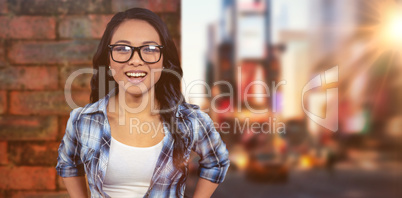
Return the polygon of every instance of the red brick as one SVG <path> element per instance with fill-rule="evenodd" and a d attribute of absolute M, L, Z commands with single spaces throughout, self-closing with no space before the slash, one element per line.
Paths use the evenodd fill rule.
<path fill-rule="evenodd" d="M 75 90 L 90 91 L 90 82 L 93 74 L 88 72 L 92 72 L 92 67 L 80 67 L 66 66 L 61 68 L 60 74 L 61 78 L 60 84 L 60 88 L 65 89 L 66 89 L 66 82 L 69 77 L 73 80 L 71 84 L 71 88 L 69 84 L 68 86 L 67 84 L 68 90 Z M 85 69 L 86 73 L 82 73 L 85 71 L 80 69 Z M 76 73 L 77 74 L 79 74 L 78 76 L 74 77 Z M 72 76 L 71 74 L 75 73 L 73 72 L 77 72 Z"/>
<path fill-rule="evenodd" d="M 67 16 L 61 20 L 59 26 L 58 31 L 61 38 L 96 38 L 100 39 L 102 36 L 107 24 L 111 20 L 112 15 L 89 15 L 85 16 Z"/>
<path fill-rule="evenodd" d="M 178 15 L 175 13 L 158 13 L 159 16 L 166 24 L 171 37 L 176 38 L 174 37 L 180 38 L 180 33 L 181 35 L 180 28 L 180 15 Z"/>
<path fill-rule="evenodd" d="M 67 122 L 69 118 L 69 116 L 60 116 L 59 119 L 59 128 L 58 132 L 59 131 L 57 139 L 57 141 L 61 141 L 61 140 L 63 137 L 65 133 L 65 131 L 67 127 Z"/>
<path fill-rule="evenodd" d="M 5 66 L 6 64 L 6 62 L 5 55 L 6 57 L 5 52 L 5 47 L 4 42 L 1 38 L 0 41 L 0 67 Z"/>
<path fill-rule="evenodd" d="M 5 67 L 0 69 L 0 89 L 17 90 L 45 90 L 43 89 L 49 90 L 53 90 L 58 88 L 58 72 L 57 67 Z"/>
<path fill-rule="evenodd" d="M 0 144 L 0 164 L 5 165 L 3 164 L 8 164 L 8 158 L 7 143 L 6 141 L 1 141 Z"/>
<path fill-rule="evenodd" d="M 132 1 L 122 0 L 114 0 L 110 3 L 112 3 L 112 11 L 115 13 L 124 11 L 131 8 L 137 7 L 149 9 L 149 4 L 148 0 L 136 0 Z"/>
<path fill-rule="evenodd" d="M 6 91 L 0 91 L 0 114 L 4 114 L 7 110 L 7 95 Z"/>
<path fill-rule="evenodd" d="M 55 186 L 56 176 L 56 171 L 54 167 L 33 167 L 24 166 L 20 167 L 0 167 L 0 178 L 2 178 L 0 181 L 0 189 L 19 190 L 53 190 L 57 187 Z"/>
<path fill-rule="evenodd" d="M 64 91 L 58 91 L 50 92 L 46 91 L 34 92 L 18 92 L 14 91 L 10 93 L 10 110 L 9 110 L 11 114 L 20 115 L 40 114 L 43 115 L 55 114 L 60 115 L 68 115 L 73 108 L 78 106 L 74 106 L 70 107 L 67 102 L 66 97 L 71 94 L 73 101 L 69 101 L 74 103 L 79 106 L 83 106 L 89 102 L 90 92 L 86 91 L 66 92 L 66 96 L 65 95 Z"/>
<path fill-rule="evenodd" d="M 14 164 L 19 166 L 23 165 L 50 166 L 55 166 L 57 162 L 58 148 L 61 142 L 48 142 L 50 141 L 42 142 L 19 142 L 13 141 L 15 142 L 9 142 L 9 149 L 8 153 L 10 162 Z"/>
<path fill-rule="evenodd" d="M 19 191 L 21 192 L 12 192 L 10 196 L 10 198 L 68 198 L 70 197 L 67 191 L 53 192 L 47 192 L 35 191 L 23 192 Z"/>
<path fill-rule="evenodd" d="M 56 175 L 57 180 L 58 190 L 66 190 L 66 188 L 63 180 L 62 177 L 61 177 L 58 175 Z M 88 195 L 89 198 L 91 194 L 90 195 L 90 191 L 89 187 L 88 182 L 86 182 L 87 189 Z M 88 181 L 86 174 L 85 176 L 85 180 Z"/>
<path fill-rule="evenodd" d="M 3 14 L 8 12 L 7 4 L 7 0 L 0 0 L 0 13 L 2 13 Z"/>
<path fill-rule="evenodd" d="M 180 10 L 179 8 L 180 4 L 180 0 L 149 0 L 149 9 L 153 11 L 154 12 L 178 12 L 176 11 Z"/>
<path fill-rule="evenodd" d="M 102 37 L 107 25 L 113 16 L 114 15 L 90 15 L 88 16 L 91 23 L 91 37 L 100 39 Z"/>
<path fill-rule="evenodd" d="M 69 64 L 67 63 L 76 64 L 92 64 L 92 58 L 97 48 L 99 41 L 95 40 L 76 40 L 74 41 L 58 41 L 60 42 L 52 41 L 36 42 L 34 41 L 16 42 L 12 44 L 7 54 L 10 62 L 16 64 L 62 64 L 60 63 Z"/>
<path fill-rule="evenodd" d="M 153 11 L 154 12 L 179 12 L 180 8 L 180 0 L 137 0 L 133 1 L 119 0 L 116 0 L 112 1 L 112 11 L 115 12 L 120 12 L 135 7 L 139 7 L 148 9 Z"/>
<path fill-rule="evenodd" d="M 14 140 L 56 140 L 58 132 L 58 121 L 56 117 L 52 117 L 34 116 L 36 117 L 28 116 L 0 116 L 0 139 L 8 141 L 9 140 L 13 141 Z"/>
<path fill-rule="evenodd" d="M 175 43 L 176 48 L 178 52 L 179 58 L 180 61 L 181 59 L 181 42 L 180 38 L 173 38 L 173 42 Z"/>
<path fill-rule="evenodd" d="M 56 175 L 57 179 L 57 183 L 59 191 L 60 190 L 66 190 L 65 184 L 64 183 L 62 177 L 61 177 L 58 175 Z"/>
<path fill-rule="evenodd" d="M 55 28 L 56 24 L 55 19 L 51 17 L 33 16 L 24 16 L 14 17 L 4 16 L 0 16 L 0 27 L 8 27 L 6 28 L 2 28 L 2 31 L 0 31 L 0 38 L 26 39 L 55 39 Z"/>
<path fill-rule="evenodd" d="M 9 0 L 9 11 L 16 14 L 23 15 L 45 15 L 68 14 L 74 14 L 97 13 L 110 13 L 110 0 L 79 0 L 81 1 L 73 0 Z"/>

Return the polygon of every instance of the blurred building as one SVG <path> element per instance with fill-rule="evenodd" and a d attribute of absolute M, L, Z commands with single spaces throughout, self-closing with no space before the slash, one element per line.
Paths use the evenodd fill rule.
<path fill-rule="evenodd" d="M 350 146 L 362 149 L 375 145 L 372 149 L 380 149 L 390 141 L 394 142 L 392 148 L 401 143 L 389 139 L 400 135 L 399 128 L 401 121 L 401 83 L 397 80 L 400 75 L 400 61 L 392 57 L 391 49 L 379 51 L 382 46 L 381 40 L 376 43 L 376 33 L 381 30 L 382 16 L 381 12 L 387 12 L 387 4 L 380 1 L 316 0 L 301 0 L 296 2 L 289 0 L 223 0 L 222 5 L 222 16 L 219 24 L 210 25 L 210 50 L 208 66 L 210 69 L 208 75 L 209 83 L 220 81 L 228 82 L 234 88 L 224 85 L 214 86 L 213 95 L 228 94 L 214 101 L 223 113 L 215 113 L 216 120 L 220 122 L 229 122 L 235 118 L 248 117 L 262 122 L 268 118 L 275 118 L 286 123 L 289 133 L 285 135 L 290 146 L 296 141 L 308 147 L 302 151 L 315 150 L 316 155 L 321 150 L 335 143 L 337 147 L 347 150 Z M 269 93 L 261 86 L 248 86 L 255 81 L 264 82 L 269 88 Z M 270 111 L 266 114 L 250 113 L 249 108 L 258 110 L 266 108 Z M 239 142 L 242 138 L 238 131 L 234 131 L 234 135 L 229 137 L 234 142 Z M 258 94 L 248 98 L 242 97 L 247 93 Z M 393 1 L 386 1 L 391 5 L 398 5 Z M 302 137 L 303 140 L 293 141 Z M 233 93 L 236 97 L 230 98 Z M 311 89 L 306 88 L 311 85 Z"/>

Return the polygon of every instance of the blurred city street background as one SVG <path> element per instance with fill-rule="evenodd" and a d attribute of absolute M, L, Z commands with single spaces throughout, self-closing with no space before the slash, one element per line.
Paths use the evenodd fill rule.
<path fill-rule="evenodd" d="M 362 198 L 402 197 L 402 63 L 400 58 L 402 50 L 402 1 L 385 0 L 227 0 L 215 1 L 182 1 L 182 59 L 184 75 L 183 91 L 188 101 L 200 105 L 213 119 L 230 152 L 231 166 L 225 182 L 219 186 L 213 197 L 262 197 L 317 198 L 339 197 Z M 196 183 L 196 169 L 198 158 L 194 155 L 192 166 L 193 175 L 189 178 L 186 195 L 191 197 Z M 264 113 L 256 112 L 267 109 Z"/>

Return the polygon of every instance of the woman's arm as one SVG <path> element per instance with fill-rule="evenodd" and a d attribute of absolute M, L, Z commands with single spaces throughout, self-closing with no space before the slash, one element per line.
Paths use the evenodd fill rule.
<path fill-rule="evenodd" d="M 71 198 L 86 198 L 88 197 L 88 193 L 87 189 L 86 180 L 85 176 L 80 176 L 76 177 L 69 177 L 63 178 L 63 181 L 69 194 Z"/>
<path fill-rule="evenodd" d="M 196 135 L 197 140 L 195 142 L 192 149 L 194 151 L 200 156 L 198 174 L 199 172 L 199 178 L 198 183 L 196 187 L 194 197 L 210 197 L 213 193 L 220 183 L 222 183 L 225 177 L 230 164 L 229 158 L 229 154 L 225 144 L 222 140 L 219 133 L 217 132 L 211 119 L 205 112 L 198 111 L 198 121 L 199 125 L 195 127 L 200 130 L 197 130 Z"/>
<path fill-rule="evenodd" d="M 88 197 L 87 188 L 87 182 L 85 177 L 85 173 L 84 166 L 80 158 L 81 149 L 79 146 L 79 142 L 75 128 L 73 124 L 78 111 L 76 108 L 75 110 L 71 111 L 70 116 L 68 120 L 65 133 L 63 137 L 59 146 L 57 162 L 56 169 L 58 175 L 61 176 L 69 194 L 72 197 Z"/>
<path fill-rule="evenodd" d="M 196 198 L 210 198 L 218 186 L 219 184 L 211 182 L 211 181 L 201 178 L 199 178 L 193 197 Z"/>

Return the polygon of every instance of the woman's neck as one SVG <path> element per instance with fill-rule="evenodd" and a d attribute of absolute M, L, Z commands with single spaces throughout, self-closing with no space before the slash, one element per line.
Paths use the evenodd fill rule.
<path fill-rule="evenodd" d="M 133 95 L 128 93 L 122 88 L 118 87 L 119 91 L 117 95 L 114 96 L 109 105 L 109 110 L 109 111 L 113 111 L 121 116 L 125 116 L 123 117 L 134 115 L 137 117 L 146 117 L 158 115 L 159 106 L 158 102 L 155 98 L 155 92 L 153 87 L 147 92 L 140 95 Z M 112 110 L 110 107 L 115 107 Z"/>

